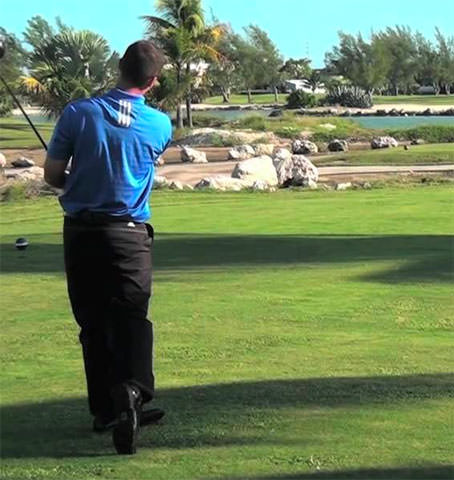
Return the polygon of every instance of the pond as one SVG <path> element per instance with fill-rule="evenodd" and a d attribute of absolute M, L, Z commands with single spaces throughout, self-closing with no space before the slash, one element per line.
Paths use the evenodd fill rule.
<path fill-rule="evenodd" d="M 406 117 L 355 117 L 351 119 L 358 123 L 363 127 L 373 129 L 379 129 L 394 128 L 398 129 L 415 127 L 423 125 L 449 125 L 454 126 L 454 116 L 410 116 Z"/>
<path fill-rule="evenodd" d="M 454 126 L 454 116 L 434 116 L 380 117 L 364 116 L 366 117 L 351 117 L 351 119 L 366 128 L 375 129 L 398 128 L 409 128 L 424 125 L 449 125 Z M 213 109 L 208 111 L 194 111 L 194 117 L 201 116 L 207 116 L 216 117 L 226 121 L 232 121 L 249 116 L 254 115 L 268 116 L 271 110 L 270 109 L 250 110 L 233 110 Z M 54 122 L 41 114 L 34 114 L 29 115 L 33 122 L 41 123 Z M 22 115 L 16 115 L 15 119 L 23 119 Z"/>

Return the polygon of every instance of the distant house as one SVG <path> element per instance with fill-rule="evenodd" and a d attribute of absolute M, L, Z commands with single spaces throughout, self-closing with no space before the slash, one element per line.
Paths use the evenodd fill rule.
<path fill-rule="evenodd" d="M 436 89 L 432 86 L 420 86 L 418 89 L 418 94 L 424 95 L 424 94 L 428 95 L 432 95 L 438 93 Z"/>

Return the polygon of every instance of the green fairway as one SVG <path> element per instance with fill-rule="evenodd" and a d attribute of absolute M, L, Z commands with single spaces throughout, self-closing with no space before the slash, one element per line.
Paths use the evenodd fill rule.
<path fill-rule="evenodd" d="M 452 478 L 454 377 L 452 373 L 453 288 L 453 188 L 445 185 L 409 188 L 338 192 L 278 192 L 273 194 L 156 192 L 153 196 L 153 222 L 156 228 L 153 315 L 156 335 L 155 362 L 158 392 L 155 404 L 168 412 L 162 424 L 142 430 L 138 455 L 124 458 L 115 455 L 109 435 L 91 434 L 77 330 L 70 313 L 63 271 L 60 211 L 55 198 L 0 205 L 2 318 L 2 479 L 144 479 L 155 480 L 212 479 L 379 479 Z M 18 236 L 27 236 L 31 246 L 24 252 L 15 251 L 13 243 Z"/>
<path fill-rule="evenodd" d="M 427 105 L 441 105 L 454 106 L 454 95 L 410 95 L 388 96 L 381 96 L 377 95 L 373 97 L 373 103 L 377 105 L 384 104 L 404 104 Z M 258 104 L 275 104 L 275 98 L 274 94 L 258 94 L 252 96 L 253 103 Z M 235 105 L 243 105 L 248 103 L 248 98 L 246 94 L 232 94 L 230 100 L 230 104 Z M 222 96 L 215 96 L 204 99 L 203 103 L 218 105 L 222 105 L 223 101 Z M 289 94 L 279 94 L 278 96 L 279 102 L 277 103 L 285 104 Z M 316 96 L 321 97 L 321 95 Z"/>
<path fill-rule="evenodd" d="M 375 105 L 384 104 L 404 104 L 427 105 L 445 105 L 449 107 L 454 105 L 454 95 L 410 95 L 388 96 L 377 96 L 379 95 L 373 97 L 373 101 Z"/>
<path fill-rule="evenodd" d="M 329 164 L 342 162 L 343 165 L 408 165 L 431 164 L 452 164 L 454 161 L 454 144 L 432 144 L 428 145 L 411 146 L 406 151 L 401 145 L 400 147 L 374 150 L 351 151 L 347 153 L 337 154 L 333 154 L 321 159 L 313 158 L 314 164 L 321 166 Z"/>
<path fill-rule="evenodd" d="M 19 117 L 20 118 L 0 118 L 0 150 L 3 148 L 38 148 L 42 147 L 40 142 L 26 120 Z M 50 140 L 54 127 L 54 122 L 50 122 L 48 123 L 36 123 L 35 126 L 46 142 Z"/>
<path fill-rule="evenodd" d="M 252 94 L 252 103 L 259 104 L 272 104 L 276 103 L 274 94 Z M 247 94 L 233 94 L 230 96 L 230 100 L 229 104 L 233 105 L 237 105 L 248 104 L 248 98 Z M 223 103 L 223 96 L 215 96 L 204 99 L 203 103 L 215 105 L 229 105 Z M 287 101 L 288 94 L 278 94 L 278 103 L 283 104 Z"/>

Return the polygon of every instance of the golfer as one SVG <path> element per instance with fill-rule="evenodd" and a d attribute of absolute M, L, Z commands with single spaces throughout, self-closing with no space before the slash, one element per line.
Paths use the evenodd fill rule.
<path fill-rule="evenodd" d="M 165 413 L 157 409 L 142 412 L 142 405 L 153 398 L 154 380 L 152 365 L 153 330 L 147 315 L 151 286 L 151 251 L 154 229 L 146 222 L 150 216 L 149 201 L 157 159 L 170 143 L 172 131 L 168 116 L 146 105 L 144 96 L 154 85 L 165 60 L 161 51 L 148 41 L 138 41 L 128 47 L 119 64 L 120 75 L 117 87 L 102 96 L 75 101 L 66 106 L 55 128 L 45 163 L 45 178 L 48 183 L 63 190 L 60 200 L 64 213 L 64 254 L 69 296 L 74 316 L 79 326 L 87 385 L 90 412 L 94 416 L 93 429 L 99 433 L 113 427 L 113 442 L 118 454 L 135 454 L 139 424 L 151 423 Z M 70 173 L 65 171 L 71 159 Z"/>

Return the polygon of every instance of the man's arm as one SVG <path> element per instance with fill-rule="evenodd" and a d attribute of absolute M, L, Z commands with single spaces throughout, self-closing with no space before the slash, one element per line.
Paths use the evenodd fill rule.
<path fill-rule="evenodd" d="M 52 186 L 58 188 L 63 188 L 64 186 L 67 174 L 65 172 L 68 162 L 68 160 L 60 160 L 54 159 L 47 155 L 44 167 L 44 178 L 47 183 Z"/>
<path fill-rule="evenodd" d="M 70 103 L 64 110 L 57 123 L 50 143 L 44 167 L 44 178 L 47 183 L 56 188 L 63 188 L 65 184 L 66 176 L 65 170 L 73 153 L 74 145 L 74 136 L 73 132 L 74 122 L 74 108 Z"/>

